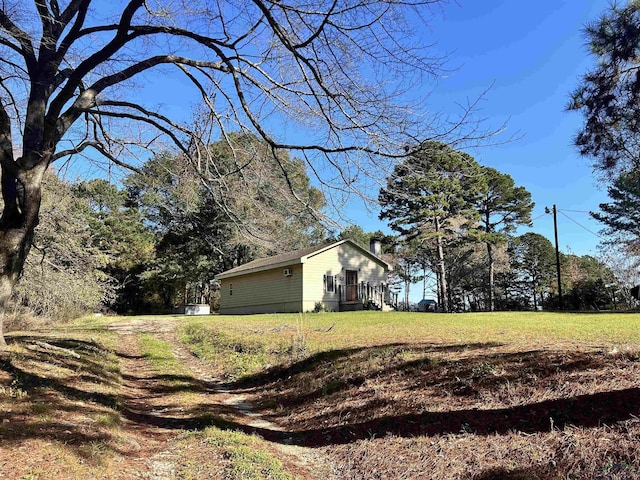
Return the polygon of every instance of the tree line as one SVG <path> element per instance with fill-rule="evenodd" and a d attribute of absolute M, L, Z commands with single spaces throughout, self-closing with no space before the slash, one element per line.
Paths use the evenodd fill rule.
<path fill-rule="evenodd" d="M 283 151 L 274 153 L 265 142 L 250 134 L 232 134 L 229 141 L 213 143 L 209 148 L 227 182 L 204 183 L 183 156 L 163 153 L 153 156 L 117 186 L 105 179 L 66 182 L 49 172 L 44 182 L 46 195 L 41 220 L 21 283 L 15 291 L 13 306 L 47 316 L 70 317 L 89 311 L 105 310 L 120 313 L 168 312 L 183 303 L 208 303 L 217 308 L 216 274 L 255 259 L 320 243 L 350 238 L 368 249 L 372 236 L 382 241 L 384 255 L 394 266 L 390 282 L 405 294 L 403 306 L 409 307 L 409 291 L 422 283 L 423 296 L 432 297 L 431 286 L 437 284 L 435 295 L 443 311 L 558 309 L 555 251 L 550 241 L 537 233 L 514 234 L 518 225 L 531 225 L 531 195 L 508 175 L 478 164 L 473 157 L 440 143 L 426 142 L 399 164 L 380 192 L 381 218 L 388 219 L 394 233 L 368 232 L 355 225 L 334 234 L 326 229 L 318 214 L 325 206 L 324 194 L 312 185 L 302 162 Z M 561 254 L 562 284 L 567 309 L 602 309 L 628 306 L 628 293 L 611 269 L 595 257 Z M 285 165 L 284 173 L 275 166 Z"/>
<path fill-rule="evenodd" d="M 493 168 L 482 166 L 470 155 L 439 142 L 425 141 L 397 166 L 379 196 L 381 207 L 380 218 L 388 220 L 390 228 L 398 233 L 397 241 L 402 258 L 398 264 L 398 274 L 405 284 L 405 303 L 409 300 L 406 291 L 413 282 L 435 277 L 437 299 L 442 311 L 559 308 L 559 292 L 557 287 L 555 250 L 547 238 L 535 233 L 513 236 L 519 226 L 531 226 L 531 213 L 534 206 L 529 192 L 523 186 L 516 186 L 512 177 Z M 567 306 L 574 309 L 593 309 L 612 308 L 619 302 L 630 300 L 613 273 L 603 262 L 592 257 L 563 254 L 560 259 L 563 290 L 566 294 Z"/>
<path fill-rule="evenodd" d="M 260 257 L 304 247 L 323 240 L 326 236 L 317 214 L 324 206 L 324 194 L 311 185 L 301 160 L 291 157 L 285 152 L 274 153 L 266 143 L 249 134 L 232 134 L 228 140 L 212 144 L 209 149 L 225 182 L 205 182 L 190 165 L 185 156 L 161 153 L 150 158 L 139 170 L 125 177 L 119 187 L 104 178 L 67 183 L 50 172 L 43 181 L 47 199 L 43 205 L 40 225 L 36 231 L 34 247 L 28 257 L 23 280 L 16 289 L 14 308 L 22 306 L 43 315 L 72 316 L 85 311 L 109 310 L 120 313 L 169 312 L 176 305 L 188 302 L 217 304 L 213 275 Z"/>

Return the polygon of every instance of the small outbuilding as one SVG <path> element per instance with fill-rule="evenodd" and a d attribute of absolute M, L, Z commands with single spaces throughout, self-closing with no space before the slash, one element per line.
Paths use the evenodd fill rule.
<path fill-rule="evenodd" d="M 243 314 L 312 311 L 319 308 L 330 311 L 360 310 L 366 308 L 388 310 L 397 304 L 397 294 L 390 291 L 387 281 L 390 265 L 380 257 L 380 242 L 372 239 L 370 252 L 349 239 L 317 246 L 253 261 L 224 272 L 215 277 L 220 283 L 220 314 Z"/>
<path fill-rule="evenodd" d="M 422 299 L 418 304 L 418 311 L 423 312 L 436 312 L 438 307 L 436 301 L 432 299 Z"/>

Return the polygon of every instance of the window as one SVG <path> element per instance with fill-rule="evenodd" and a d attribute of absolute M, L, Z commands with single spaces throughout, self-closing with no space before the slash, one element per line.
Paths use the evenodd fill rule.
<path fill-rule="evenodd" d="M 229 295 L 232 296 L 233 294 L 233 285 L 231 282 L 229 285 Z"/>
<path fill-rule="evenodd" d="M 324 275 L 324 291 L 328 293 L 334 293 L 335 291 L 335 277 L 331 275 Z"/>

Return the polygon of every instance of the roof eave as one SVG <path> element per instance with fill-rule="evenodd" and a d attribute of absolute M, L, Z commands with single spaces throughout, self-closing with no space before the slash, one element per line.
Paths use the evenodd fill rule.
<path fill-rule="evenodd" d="M 289 266 L 305 263 L 306 260 L 345 243 L 348 243 L 367 256 L 375 261 L 379 262 L 388 271 L 392 271 L 392 265 L 350 239 L 346 239 L 333 243 L 306 255 L 300 257 L 277 263 L 260 266 L 248 269 L 243 269 L 236 272 L 232 271 L 223 272 L 213 277 L 217 280 L 231 278 Z"/>
<path fill-rule="evenodd" d="M 329 249 L 334 248 L 345 243 L 348 243 L 355 247 L 363 253 L 369 257 L 379 262 L 385 266 L 388 271 L 392 270 L 392 265 L 376 255 L 372 252 L 358 244 L 350 239 L 346 239 L 329 245 L 325 248 L 302 257 L 303 262 L 304 264 L 304 260 L 324 252 Z"/>
<path fill-rule="evenodd" d="M 215 279 L 218 280 L 251 274 L 274 269 L 295 265 L 304 263 L 302 258 L 295 259 L 278 263 L 261 266 L 249 269 L 245 269 L 237 272 L 232 272 L 230 271 L 221 273 L 214 276 Z"/>

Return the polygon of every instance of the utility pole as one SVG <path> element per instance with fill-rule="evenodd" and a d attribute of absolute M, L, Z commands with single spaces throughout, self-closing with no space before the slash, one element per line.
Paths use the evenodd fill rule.
<path fill-rule="evenodd" d="M 559 300 L 559 304 L 560 310 L 563 310 L 563 302 L 561 282 L 560 258 L 559 255 L 558 234 L 557 223 L 557 216 L 556 205 L 554 204 L 552 209 L 553 215 L 554 225 L 555 247 L 556 257 L 557 279 L 558 292 Z M 550 213 L 548 207 L 545 207 L 545 212 Z"/>

